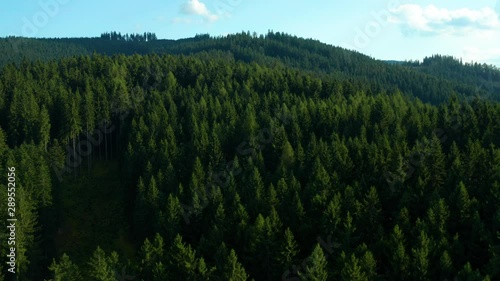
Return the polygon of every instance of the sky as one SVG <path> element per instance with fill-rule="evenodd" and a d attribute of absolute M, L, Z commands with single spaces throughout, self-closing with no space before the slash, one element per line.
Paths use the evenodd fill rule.
<path fill-rule="evenodd" d="M 214 36 L 224 35 L 245 31 L 264 35 L 270 30 L 282 32 L 306 38 L 313 38 L 325 43 L 358 51 L 377 59 L 390 60 L 419 60 L 434 54 L 450 55 L 468 62 L 472 61 L 500 66 L 500 0 L 441 0 L 437 1 L 419 0 L 354 0 L 344 1 L 322 0 L 149 0 L 142 1 L 116 0 L 88 0 L 84 1 L 70 0 L 2 0 L 0 7 L 0 37 L 10 36 L 39 37 L 97 37 L 104 32 L 115 31 L 123 33 L 155 32 L 159 39 L 179 39 L 207 33 Z"/>

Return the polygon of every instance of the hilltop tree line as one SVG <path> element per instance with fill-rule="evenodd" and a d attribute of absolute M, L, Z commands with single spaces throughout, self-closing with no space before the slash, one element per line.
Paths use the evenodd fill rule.
<path fill-rule="evenodd" d="M 46 62 L 25 60 L 19 65 L 10 64 L 2 68 L 0 74 L 0 160 L 2 170 L 14 165 L 18 171 L 18 280 L 115 280 L 124 272 L 138 280 L 452 280 L 498 280 L 500 274 L 500 103 L 476 97 L 468 103 L 451 90 L 447 101 L 437 104 L 425 103 L 387 81 L 374 88 L 355 79 L 344 79 L 334 74 L 319 74 L 280 65 L 270 66 L 240 61 L 222 52 L 193 56 L 151 55 L 81 56 Z M 99 174 L 92 172 L 96 164 L 118 162 L 126 202 L 117 208 L 126 211 L 108 224 L 124 224 L 133 241 L 133 255 L 110 241 L 83 248 L 77 253 L 63 253 L 53 237 L 62 223 L 60 206 L 63 189 L 86 178 L 99 179 Z M 0 209 L 6 210 L 6 181 L 1 181 Z M 88 193 L 99 193 L 104 187 L 96 181 Z M 79 212 L 90 212 L 89 202 L 80 202 Z M 0 280 L 9 278 L 3 262 Z M 0 254 L 5 257 L 8 245 L 1 243 Z M 8 229 L 2 228 L 1 236 L 6 237 Z"/>
<path fill-rule="evenodd" d="M 404 64 L 425 73 L 456 82 L 462 81 L 471 84 L 478 84 L 487 88 L 493 93 L 500 91 L 500 69 L 494 66 L 475 62 L 463 62 L 463 60 L 450 56 L 434 55 L 429 57 L 425 57 L 422 62 L 416 61 L 408 61 Z"/>
<path fill-rule="evenodd" d="M 112 31 L 114 32 L 110 32 L 102 33 L 100 37 L 101 39 L 105 39 L 115 41 L 146 42 L 154 41 L 158 39 L 155 33 L 147 32 L 142 33 L 144 34 L 135 33 L 137 34 L 130 34 L 130 35 L 127 33 L 123 35 L 122 36 L 121 32 L 116 33 L 118 32 Z"/>
<path fill-rule="evenodd" d="M 155 33 L 149 33 L 130 35 L 113 32 L 107 32 L 96 38 L 31 39 L 27 38 L 10 38 L 0 39 L 0 51 L 5 55 L 0 57 L 0 66 L 13 62 L 19 65 L 25 58 L 32 61 L 56 59 L 97 53 L 109 55 L 120 54 L 130 55 L 137 54 L 160 54 L 193 55 L 202 58 L 217 56 L 229 57 L 247 63 L 254 62 L 267 67 L 284 66 L 319 74 L 335 75 L 341 79 L 352 79 L 368 85 L 370 89 L 377 91 L 389 85 L 402 91 L 406 94 L 417 97 L 424 102 L 438 104 L 446 101 L 455 93 L 461 98 L 472 98 L 477 94 L 488 99 L 500 101 L 500 70 L 490 65 L 474 63 L 464 63 L 452 57 L 436 56 L 425 58 L 423 62 L 413 62 L 391 65 L 354 51 L 322 43 L 316 40 L 301 38 L 284 33 L 270 30 L 268 33 L 259 35 L 255 33 L 245 32 L 223 36 L 214 37 L 207 34 L 199 34 L 192 38 L 173 40 L 157 40 Z"/>

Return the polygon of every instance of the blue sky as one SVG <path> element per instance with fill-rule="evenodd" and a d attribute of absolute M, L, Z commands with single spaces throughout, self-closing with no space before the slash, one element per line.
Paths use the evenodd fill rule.
<path fill-rule="evenodd" d="M 155 32 L 159 38 L 172 39 L 191 37 L 198 33 L 208 33 L 212 35 L 223 35 L 243 31 L 249 31 L 264 35 L 269 30 L 284 32 L 302 37 L 318 39 L 323 42 L 356 50 L 379 59 L 415 60 L 434 54 L 452 55 L 467 61 L 484 62 L 500 66 L 500 0 L 442 0 L 438 1 L 418 0 L 352 0 L 348 1 L 314 0 L 150 0 L 143 1 L 115 0 L 89 0 L 85 1 L 69 0 L 3 0 L 0 6 L 0 36 L 13 35 L 31 37 L 95 37 L 106 31 L 116 31 L 127 33 Z"/>

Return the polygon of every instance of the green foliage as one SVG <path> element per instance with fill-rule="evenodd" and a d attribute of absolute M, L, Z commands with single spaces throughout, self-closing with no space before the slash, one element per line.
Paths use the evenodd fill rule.
<path fill-rule="evenodd" d="M 116 280 L 115 277 L 118 271 L 118 255 L 114 252 L 107 256 L 105 252 L 98 246 L 90 259 L 88 264 L 90 268 L 89 273 L 89 277 L 96 281 L 112 281 Z"/>
<path fill-rule="evenodd" d="M 278 260 L 284 270 L 289 269 L 297 260 L 296 258 L 299 253 L 299 248 L 297 243 L 293 235 L 293 234 L 288 227 L 285 231 L 284 235 L 280 249 Z"/>
<path fill-rule="evenodd" d="M 341 274 L 343 280 L 362 281 L 368 280 L 366 274 L 364 273 L 360 264 L 358 258 L 356 258 L 354 254 L 350 254 L 349 258 L 345 257 L 345 253 L 343 253 L 343 255 L 345 259 L 345 263 L 342 269 Z"/>
<path fill-rule="evenodd" d="M 39 230 L 38 221 L 38 216 L 35 204 L 30 193 L 20 186 L 18 186 L 17 191 L 18 206 L 17 213 L 18 221 L 16 231 L 16 246 L 17 270 L 22 276 L 28 272 L 30 262 L 28 257 L 29 251 L 35 248 L 35 236 Z"/>
<path fill-rule="evenodd" d="M 152 40 L 123 39 L 120 34 L 88 39 L 28 40 L 20 46 L 27 60 L 0 55 L 0 66 L 7 61 L 20 61 L 0 69 L 0 166 L 16 167 L 17 236 L 20 277 L 28 280 L 44 278 L 82 280 L 115 280 L 127 263 L 125 275 L 150 280 L 275 280 L 286 278 L 318 280 L 442 280 L 459 276 L 465 280 L 498 279 L 498 233 L 500 229 L 500 129 L 500 107 L 494 94 L 488 99 L 481 98 L 490 90 L 475 91 L 476 83 L 492 76 L 492 83 L 499 80 L 498 70 L 486 66 L 463 64 L 447 58 L 435 57 L 422 63 L 391 65 L 349 51 L 271 31 L 261 38 L 244 33 L 216 38 L 205 36 L 176 41 Z M 4 177 L 0 206 L 7 211 L 7 195 Z M 31 61 L 44 51 L 48 60 Z M 13 41 L 0 39 L 0 51 Z M 3 244 L 0 253 L 6 256 L 8 248 Z M 464 98 L 477 94 L 477 98 L 469 102 Z M 0 238 L 9 235 L 3 228 Z"/>
<path fill-rule="evenodd" d="M 231 249 L 228 257 L 227 258 L 225 266 L 224 264 L 223 272 L 225 272 L 225 273 L 222 280 L 235 281 L 245 281 L 249 278 L 243 267 L 238 261 L 235 251 Z"/>
<path fill-rule="evenodd" d="M 52 270 L 53 275 L 53 279 L 50 281 L 65 281 L 67 280 L 82 281 L 84 280 L 77 265 L 73 263 L 67 255 L 63 254 L 59 262 L 55 262 L 55 258 L 49 268 L 51 272 Z"/>
<path fill-rule="evenodd" d="M 311 254 L 308 258 L 306 266 L 304 267 L 302 271 L 299 271 L 299 276 L 305 280 L 326 281 L 328 277 L 327 270 L 327 263 L 322 249 L 321 248 L 320 244 L 316 244 Z"/>

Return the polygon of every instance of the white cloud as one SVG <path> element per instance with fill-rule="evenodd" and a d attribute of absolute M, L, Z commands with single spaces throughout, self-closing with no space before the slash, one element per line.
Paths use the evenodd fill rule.
<path fill-rule="evenodd" d="M 204 20 L 209 22 L 213 22 L 218 21 L 219 17 L 218 15 L 213 13 L 208 9 L 204 3 L 199 0 L 187 0 L 181 7 L 181 12 L 184 14 L 189 15 L 193 15 L 202 16 Z"/>
<path fill-rule="evenodd" d="M 424 7 L 414 4 L 405 4 L 389 11 L 393 13 L 389 21 L 400 25 L 404 33 L 410 34 L 417 32 L 423 35 L 463 35 L 478 31 L 491 30 L 500 30 L 500 25 L 499 16 L 496 11 L 488 7 L 478 10 L 474 10 L 466 8 L 452 10 L 444 8 L 439 8 L 433 5 L 429 5 Z"/>

